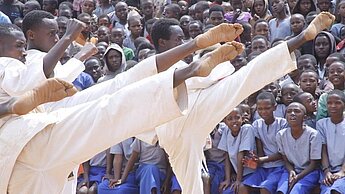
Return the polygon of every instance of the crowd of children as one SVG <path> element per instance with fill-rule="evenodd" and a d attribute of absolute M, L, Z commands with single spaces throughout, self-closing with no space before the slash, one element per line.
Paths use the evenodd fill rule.
<path fill-rule="evenodd" d="M 67 42 L 68 46 L 64 53 L 54 53 L 60 57 L 61 65 L 69 65 L 71 58 L 83 59 L 80 55 L 83 46 L 92 43 L 96 45 L 98 53 L 84 61 L 85 69 L 72 83 L 79 90 L 83 90 L 96 84 L 113 78 L 151 56 L 168 50 L 191 40 L 203 33 L 222 23 L 240 23 L 245 31 L 236 39 L 246 46 L 244 52 L 231 61 L 236 71 L 265 51 L 300 34 L 320 11 L 330 12 L 336 16 L 337 20 L 330 29 L 326 29 L 318 34 L 314 40 L 304 43 L 295 53 L 297 69 L 251 95 L 227 115 L 214 129 L 205 141 L 204 153 L 205 157 L 203 172 L 204 191 L 211 194 L 226 193 L 326 193 L 345 193 L 345 123 L 343 114 L 345 106 L 345 0 L 339 0 L 269 0 L 231 0 L 227 2 L 221 0 L 207 1 L 183 0 L 178 1 L 138 0 L 117 1 L 101 0 L 76 0 L 72 1 L 44 0 L 1 0 L 0 5 L 0 23 L 13 23 L 24 31 L 27 41 L 27 62 L 42 60 L 42 52 L 48 52 L 56 42 L 64 36 L 69 18 L 76 18 L 87 25 L 74 42 Z M 97 193 L 101 194 L 132 193 L 179 193 L 183 192 L 170 165 L 168 154 L 159 146 L 159 142 L 153 145 L 132 137 L 100 153 L 82 165 L 82 171 L 78 178 L 77 193 Z M 189 63 L 218 47 L 214 46 L 188 56 L 180 64 Z M 45 59 L 43 63 L 54 62 L 54 59 Z M 57 20 L 52 22 L 43 18 Z"/>

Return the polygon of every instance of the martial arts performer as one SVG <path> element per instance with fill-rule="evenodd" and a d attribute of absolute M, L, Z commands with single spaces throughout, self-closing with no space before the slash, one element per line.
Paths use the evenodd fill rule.
<path fill-rule="evenodd" d="M 228 42 L 234 40 L 243 30 L 240 25 L 224 24 L 211 30 L 192 41 L 169 51 L 144 60 L 133 68 L 119 75 L 113 79 L 102 83 L 78 93 L 72 97 L 63 100 L 40 108 L 50 107 L 49 111 L 29 114 L 19 117 L 8 116 L 2 119 L 0 148 L 1 152 L 0 162 L 1 166 L 0 175 L 2 179 L 0 186 L 0 193 L 57 193 L 61 192 L 65 179 L 76 164 L 81 163 L 107 148 L 128 138 L 147 131 L 157 126 L 182 115 L 181 111 L 185 110 L 186 105 L 184 80 L 194 76 L 207 76 L 213 67 L 224 61 L 232 59 L 244 48 L 234 43 L 228 43 L 201 59 L 188 66 L 170 70 L 147 79 L 140 80 L 163 71 L 192 52 L 220 42 Z M 25 65 L 17 60 L 9 58 L 0 58 L 1 90 L 5 100 L 12 96 L 16 96 L 30 89 L 34 85 L 46 79 L 41 66 Z M 1 46 L 17 42 L 24 42 L 11 50 L 0 48 L 0 56 L 14 57 L 18 59 L 24 57 L 24 52 L 25 39 L 22 32 L 14 28 L 0 28 Z M 91 141 L 95 144 L 89 149 L 84 149 Z M 132 122 L 132 118 L 140 118 L 138 122 Z M 16 55 L 10 55 L 15 51 Z M 124 88 L 121 87 L 132 84 Z"/>
<path fill-rule="evenodd" d="M 318 32 L 330 26 L 334 20 L 334 16 L 328 13 L 321 12 L 313 21 L 301 34 L 269 50 L 254 59 L 244 67 L 230 76 L 228 71 L 224 70 L 227 66 L 219 66 L 206 78 L 193 78 L 187 81 L 189 107 L 188 114 L 182 117 L 178 118 L 155 129 L 158 136 L 159 142 L 168 154 L 171 165 L 184 193 L 203 193 L 201 177 L 203 154 L 202 150 L 207 136 L 214 127 L 234 108 L 249 95 L 293 70 L 297 68 L 291 57 L 290 53 L 301 46 L 304 43 L 315 38 Z M 146 137 L 149 142 L 150 140 Z"/>

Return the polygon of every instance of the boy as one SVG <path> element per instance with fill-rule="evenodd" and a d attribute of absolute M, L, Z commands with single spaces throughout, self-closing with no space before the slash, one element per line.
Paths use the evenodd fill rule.
<path fill-rule="evenodd" d="M 208 22 L 213 25 L 216 26 L 224 22 L 224 11 L 222 7 L 223 6 L 217 5 L 212 6 L 209 10 L 209 18 Z"/>
<path fill-rule="evenodd" d="M 181 9 L 179 5 L 175 4 L 169 4 L 171 5 L 167 5 L 164 7 L 163 16 L 165 18 L 171 18 L 179 20 L 180 18 Z"/>
<path fill-rule="evenodd" d="M 260 189 L 260 193 L 275 193 L 278 185 L 279 177 L 282 175 L 284 168 L 283 169 L 284 164 L 281 156 L 278 151 L 277 143 L 275 138 L 277 134 L 280 130 L 284 129 L 288 126 L 287 121 L 283 118 L 275 117 L 273 113 L 277 105 L 275 98 L 273 94 L 268 92 L 261 92 L 257 97 L 257 110 L 261 118 L 253 122 L 253 128 L 255 137 L 258 156 L 255 160 L 258 166 L 255 172 L 248 176 L 248 177 L 243 183 L 245 186 L 246 193 L 249 193 L 249 187 Z"/>
<path fill-rule="evenodd" d="M 303 30 L 305 26 L 306 22 L 304 16 L 300 14 L 293 14 L 290 19 L 290 26 L 292 27 L 290 27 L 293 34 L 291 35 L 294 36 L 295 36 L 301 33 Z"/>
<path fill-rule="evenodd" d="M 110 38 L 110 43 L 115 43 L 121 47 L 122 47 L 124 53 L 126 58 L 126 61 L 131 60 L 134 58 L 134 54 L 133 50 L 127 47 L 123 46 L 123 44 L 125 37 L 125 30 L 124 32 L 123 28 L 118 27 L 114 27 L 113 29 L 112 27 Z"/>
<path fill-rule="evenodd" d="M 132 16 L 128 18 L 128 28 L 130 32 L 130 34 L 125 38 L 123 42 L 123 46 L 128 48 L 132 49 L 134 53 L 136 52 L 136 48 L 134 44 L 135 39 L 139 37 L 140 37 L 143 28 L 142 27 L 141 21 L 139 16 Z"/>
<path fill-rule="evenodd" d="M 287 15 L 286 8 L 285 4 L 286 4 L 285 0 L 275 0 L 271 1 L 272 10 L 272 14 L 276 16 L 275 17 L 269 21 L 270 33 L 270 41 L 272 41 L 272 42 L 276 39 L 283 39 L 286 37 L 291 35 L 290 21 L 290 17 Z"/>
<path fill-rule="evenodd" d="M 200 34 L 202 34 L 203 33 L 202 28 L 203 28 L 203 24 L 199 21 L 191 21 L 189 24 L 188 31 L 191 38 L 193 39 Z"/>
<path fill-rule="evenodd" d="M 339 90 L 335 90 L 330 92 L 327 98 L 327 106 L 329 113 L 330 117 L 322 119 L 317 122 L 317 129 L 321 135 L 322 143 L 322 171 L 320 179 L 321 187 L 321 194 L 327 194 L 334 193 L 336 194 L 345 193 L 345 143 L 344 139 L 345 133 L 345 125 L 343 113 L 345 106 L 345 96 L 343 92 Z"/>
<path fill-rule="evenodd" d="M 301 73 L 300 72 L 299 85 L 302 91 L 307 92 L 311 94 L 312 94 L 315 99 L 318 99 L 319 96 L 316 93 L 317 87 L 318 89 L 318 84 L 319 80 L 318 79 L 318 75 L 315 71 L 311 70 L 306 70 Z"/>
<path fill-rule="evenodd" d="M 305 124 L 314 129 L 316 129 L 316 117 L 315 113 L 317 109 L 317 105 L 313 95 L 307 92 L 301 92 L 294 97 L 293 101 L 296 102 L 301 103 L 306 109 L 306 115 L 304 121 Z"/>
<path fill-rule="evenodd" d="M 251 50 L 252 52 L 257 51 L 263 52 L 269 49 L 267 48 L 270 48 L 270 44 L 266 37 L 261 35 L 257 35 L 253 37 L 251 43 Z"/>
<path fill-rule="evenodd" d="M 321 158 L 321 141 L 320 134 L 314 129 L 302 124 L 306 113 L 306 109 L 301 103 L 293 102 L 287 107 L 286 116 L 290 127 L 279 131 L 276 137 L 279 152 L 283 157 L 285 165 L 285 169 L 279 181 L 277 192 L 285 194 L 286 193 L 294 194 L 305 193 L 310 193 L 313 188 L 317 185 L 319 178 L 319 171 L 316 169 Z"/>

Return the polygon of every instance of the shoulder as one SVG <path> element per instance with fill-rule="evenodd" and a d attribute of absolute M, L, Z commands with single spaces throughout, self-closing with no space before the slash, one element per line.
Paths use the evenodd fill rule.
<path fill-rule="evenodd" d="M 279 131 L 278 130 L 277 136 L 279 136 L 280 137 L 286 135 L 289 131 L 290 133 L 290 128 L 285 128 L 283 129 Z"/>
<path fill-rule="evenodd" d="M 308 132 L 306 133 L 310 135 L 308 136 L 315 136 L 319 133 L 318 132 L 317 130 L 312 128 L 308 126 L 305 126 L 305 132 Z"/>

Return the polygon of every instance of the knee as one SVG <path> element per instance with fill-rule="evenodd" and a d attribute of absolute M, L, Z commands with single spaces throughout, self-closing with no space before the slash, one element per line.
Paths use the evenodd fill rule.
<path fill-rule="evenodd" d="M 331 189 L 331 194 L 340 194 L 338 191 L 332 190 Z"/>
<path fill-rule="evenodd" d="M 239 193 L 244 194 L 245 194 L 249 193 L 249 189 L 250 189 L 248 186 L 241 184 L 239 188 Z"/>
<path fill-rule="evenodd" d="M 145 165 L 142 170 L 143 171 L 149 173 L 159 173 L 159 168 L 155 165 L 147 164 L 149 165 Z"/>
<path fill-rule="evenodd" d="M 89 190 L 88 194 L 97 194 L 97 183 L 94 183 L 89 189 Z"/>
<path fill-rule="evenodd" d="M 88 194 L 88 190 L 87 186 L 84 186 L 80 187 L 79 190 L 78 188 L 76 193 L 79 194 Z"/>

